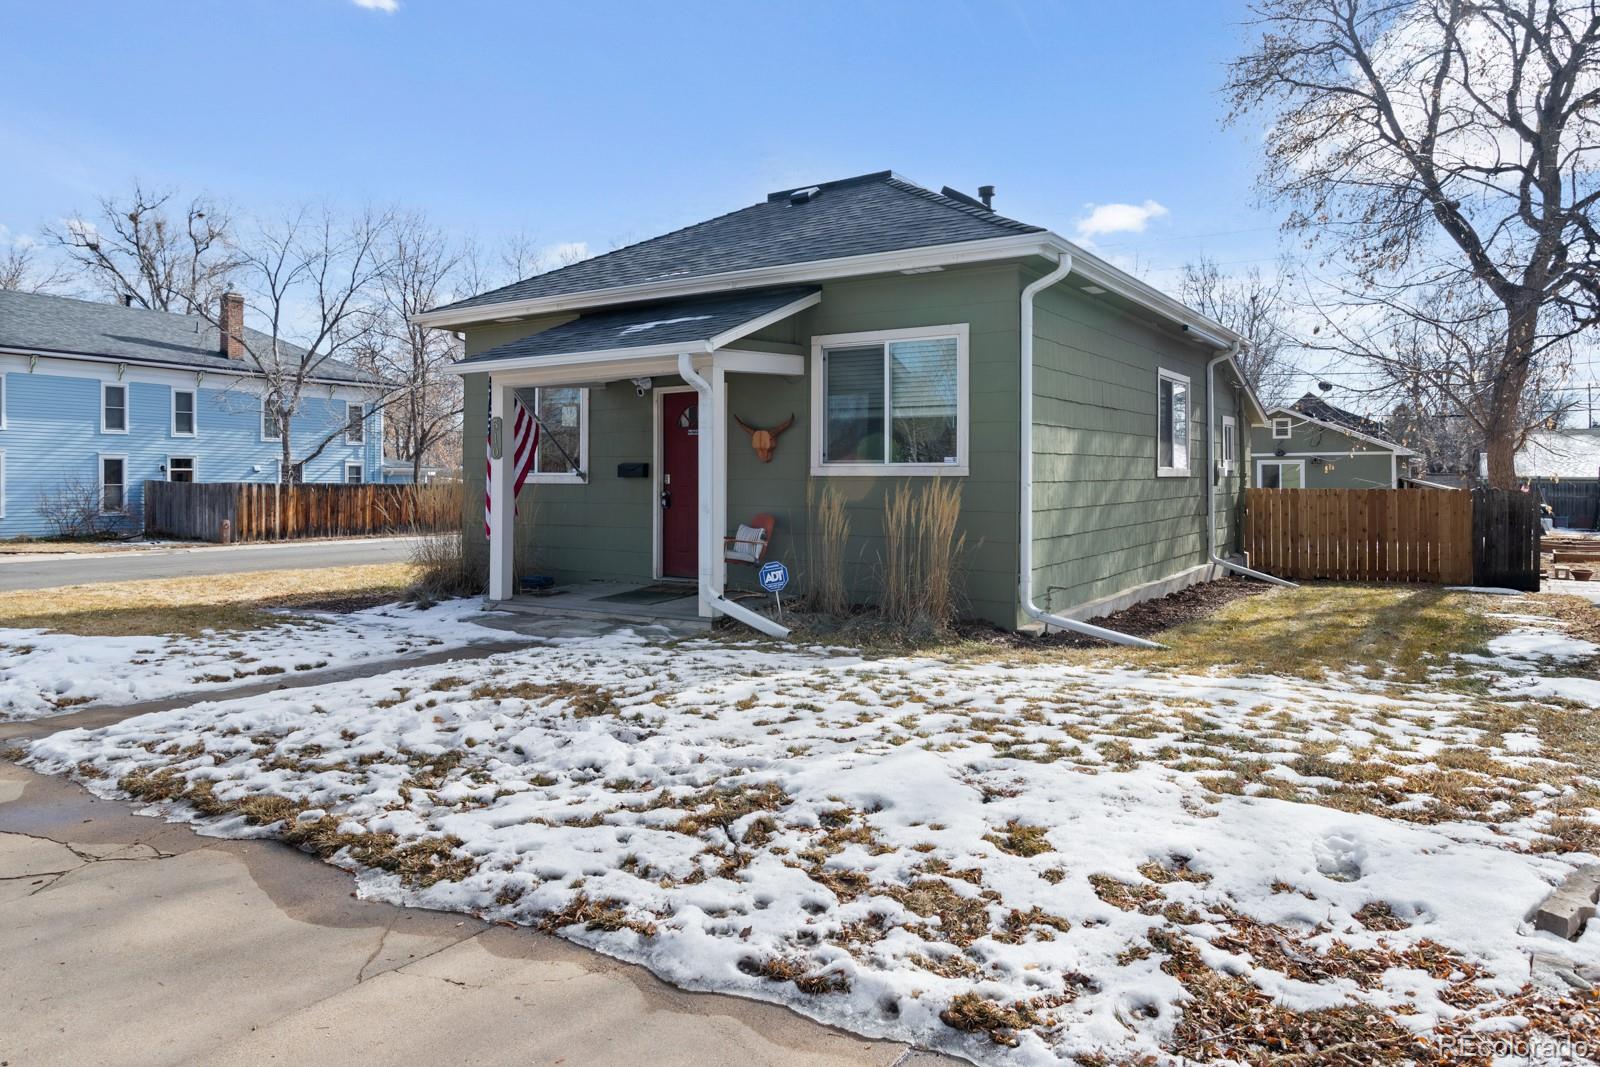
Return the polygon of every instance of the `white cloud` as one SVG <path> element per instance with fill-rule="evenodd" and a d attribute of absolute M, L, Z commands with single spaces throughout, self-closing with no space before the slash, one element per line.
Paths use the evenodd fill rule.
<path fill-rule="evenodd" d="M 1078 236 L 1083 239 L 1118 233 L 1142 233 L 1150 221 L 1167 215 L 1169 210 L 1156 201 L 1146 199 L 1142 204 L 1112 203 L 1108 204 L 1088 205 L 1089 214 L 1078 222 Z"/>
<path fill-rule="evenodd" d="M 399 0 L 351 0 L 359 7 L 369 10 L 379 11 L 389 14 L 395 13 L 399 7 Z"/>

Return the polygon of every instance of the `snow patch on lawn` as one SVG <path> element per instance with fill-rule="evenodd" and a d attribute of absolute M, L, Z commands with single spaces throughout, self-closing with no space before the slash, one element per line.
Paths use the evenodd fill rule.
<path fill-rule="evenodd" d="M 1418 687 L 1404 697 L 1359 684 L 1048 665 L 1008 666 L 907 658 L 868 661 L 823 650 L 696 641 L 657 646 L 629 634 L 144 716 L 97 731 L 67 730 L 30 746 L 35 767 L 77 774 L 104 796 L 141 783 L 154 813 L 196 820 L 182 794 L 213 806 L 202 831 L 231 837 L 307 830 L 335 863 L 355 868 L 362 896 L 542 925 L 685 986 L 773 1000 L 859 1033 L 916 1042 L 991 1064 L 1056 1064 L 1077 1054 L 1171 1054 L 1196 995 L 1176 965 L 1191 943 L 1208 968 L 1251 984 L 1289 1012 L 1360 1005 L 1394 1011 L 1395 1025 L 1420 1033 L 1455 1020 L 1480 1021 L 1527 981 L 1531 951 L 1600 965 L 1600 929 L 1573 944 L 1534 930 L 1525 919 L 1576 859 L 1526 852 L 1527 825 L 1397 820 L 1271 797 L 1221 796 L 1206 785 L 1219 745 L 1306 782 L 1326 781 L 1377 741 L 1426 755 L 1477 734 L 1456 722 L 1461 697 Z M 1297 770 L 1289 725 L 1319 744 L 1324 771 Z M 266 824 L 233 806 L 264 795 L 289 798 Z"/>
<path fill-rule="evenodd" d="M 389 605 L 343 614 L 307 614 L 282 624 L 244 632 L 207 632 L 198 637 L 172 636 L 90 637 L 33 629 L 0 629 L 0 720 L 41 718 L 71 712 L 89 704 L 120 705 L 266 680 L 274 676 L 349 666 L 360 662 L 395 658 L 509 637 L 506 632 L 475 625 L 473 618 L 483 613 L 480 600 L 463 598 L 420 610 L 404 605 Z"/>

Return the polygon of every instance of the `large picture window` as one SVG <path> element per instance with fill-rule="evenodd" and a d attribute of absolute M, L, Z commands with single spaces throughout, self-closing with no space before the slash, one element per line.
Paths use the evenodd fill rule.
<path fill-rule="evenodd" d="M 813 350 L 813 473 L 866 475 L 959 474 L 967 473 L 967 326 L 956 326 L 815 338 Z"/>
<path fill-rule="evenodd" d="M 1174 372 L 1161 370 L 1158 375 L 1157 409 L 1158 413 L 1157 440 L 1157 476 L 1187 476 L 1190 472 L 1189 419 L 1189 378 Z"/>

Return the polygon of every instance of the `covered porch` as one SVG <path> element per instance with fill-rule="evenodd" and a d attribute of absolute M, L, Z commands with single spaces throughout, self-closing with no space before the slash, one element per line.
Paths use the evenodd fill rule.
<path fill-rule="evenodd" d="M 638 395 L 693 391 L 692 468 L 695 478 L 693 583 L 685 588 L 699 620 L 726 614 L 772 636 L 787 636 L 786 627 L 725 597 L 728 569 L 723 540 L 729 534 L 728 491 L 729 375 L 746 375 L 796 379 L 804 377 L 807 363 L 798 345 L 748 340 L 751 334 L 818 304 L 821 295 L 814 287 L 737 293 L 602 311 L 567 320 L 473 356 L 457 366 L 462 373 L 487 373 L 490 424 L 487 471 L 489 495 L 494 503 L 511 500 L 515 476 L 513 418 L 518 399 L 532 411 L 535 389 L 633 388 Z M 509 603 L 518 591 L 514 508 L 491 505 L 487 517 L 489 600 Z M 575 587 L 543 602 L 574 595 L 602 608 L 628 610 Z M 642 522 L 661 523 L 656 501 L 663 499 L 659 483 Z M 685 384 L 664 389 L 653 384 L 662 379 L 680 379 Z M 610 472 L 581 472 L 584 481 Z M 606 433 L 606 427 L 597 425 L 587 432 Z M 659 468 L 650 472 L 658 484 L 662 477 Z"/>

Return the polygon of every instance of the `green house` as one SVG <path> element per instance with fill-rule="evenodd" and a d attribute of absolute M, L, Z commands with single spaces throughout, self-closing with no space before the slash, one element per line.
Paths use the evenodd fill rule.
<path fill-rule="evenodd" d="M 1247 442 L 1242 428 L 1265 417 L 1235 366 L 1236 335 L 1053 233 L 997 214 L 986 202 L 947 187 L 938 193 L 884 172 L 777 192 L 744 209 L 424 313 L 418 323 L 464 334 L 466 531 L 470 550 L 487 555 L 490 600 L 511 599 L 521 577 L 538 571 L 562 583 L 692 581 L 701 616 L 731 615 L 774 634 L 782 629 L 728 599 L 734 590 L 755 588 L 756 573 L 726 540 L 761 515 L 773 529 L 756 554 L 788 564 L 798 592 L 806 587 L 815 501 L 841 496 L 851 523 L 843 577 L 856 602 L 873 601 L 882 571 L 885 498 L 895 486 L 940 479 L 960 486 L 964 609 L 1007 628 L 1089 619 L 1223 573 L 1216 560 L 1234 558 Z M 537 414 L 540 442 L 514 517 L 509 508 L 520 407 Z M 493 503 L 485 523 L 485 476 Z"/>
<path fill-rule="evenodd" d="M 1270 410 L 1264 423 L 1251 428 L 1252 485 L 1259 488 L 1368 489 L 1399 488 L 1408 475 L 1413 451 L 1384 437 L 1385 429 L 1381 424 L 1336 406 L 1308 393 L 1292 404 Z"/>

